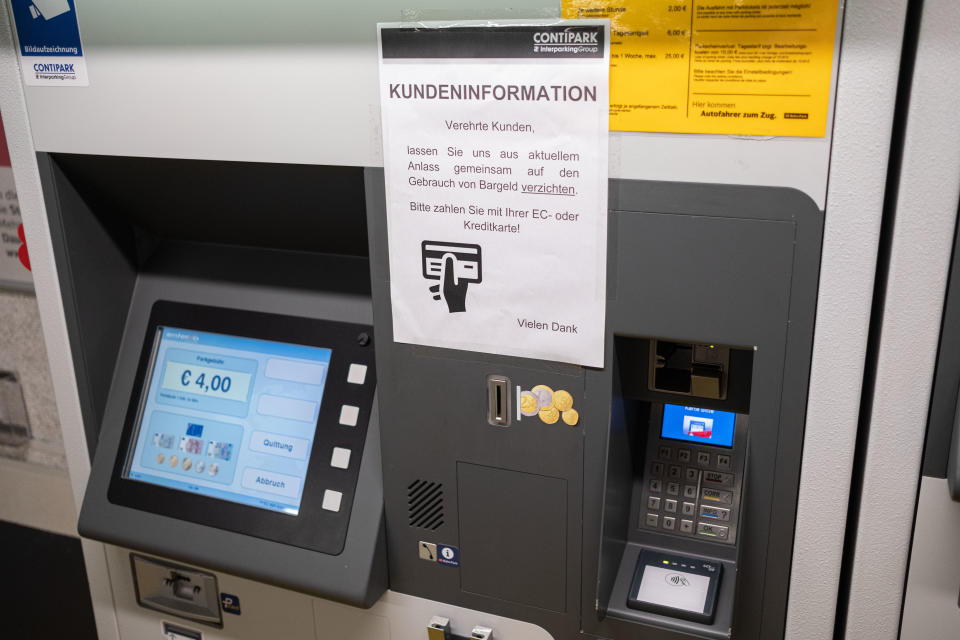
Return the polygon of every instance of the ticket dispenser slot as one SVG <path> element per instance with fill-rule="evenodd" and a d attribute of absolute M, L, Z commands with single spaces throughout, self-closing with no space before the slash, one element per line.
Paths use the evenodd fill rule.
<path fill-rule="evenodd" d="M 722 354 L 724 371 L 730 375 L 729 393 L 724 401 L 716 398 L 715 388 L 708 388 L 700 394 L 654 391 L 656 368 L 648 363 L 662 362 L 663 346 L 682 343 L 624 337 L 615 338 L 615 379 L 611 430 L 621 438 L 611 438 L 611 457 L 623 456 L 621 476 L 608 477 L 608 505 L 620 497 L 619 511 L 624 518 L 609 518 L 606 555 L 611 559 L 599 585 L 598 604 L 604 615 L 640 624 L 677 630 L 703 638 L 727 637 L 732 624 L 741 524 L 744 518 L 741 508 L 749 440 L 749 395 L 753 349 L 714 344 L 713 349 Z"/>

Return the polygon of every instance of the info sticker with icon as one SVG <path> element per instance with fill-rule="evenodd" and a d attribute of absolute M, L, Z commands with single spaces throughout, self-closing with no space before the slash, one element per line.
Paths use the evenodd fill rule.
<path fill-rule="evenodd" d="M 460 563 L 460 553 L 458 548 L 453 546 L 438 544 L 437 547 L 437 562 L 447 566 L 458 567 Z"/>

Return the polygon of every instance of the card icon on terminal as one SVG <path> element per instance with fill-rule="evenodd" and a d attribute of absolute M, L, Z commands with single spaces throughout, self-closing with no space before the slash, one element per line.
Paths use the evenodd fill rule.
<path fill-rule="evenodd" d="M 713 429 L 713 419 L 688 415 L 683 417 L 683 434 L 688 436 L 699 437 L 708 439 L 712 437 Z"/>

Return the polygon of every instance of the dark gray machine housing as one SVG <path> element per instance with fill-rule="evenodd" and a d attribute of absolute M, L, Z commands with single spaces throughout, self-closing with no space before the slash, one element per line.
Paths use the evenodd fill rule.
<path fill-rule="evenodd" d="M 377 408 L 370 417 L 344 548 L 339 555 L 330 555 L 110 503 L 108 490 L 151 308 L 160 300 L 372 325 L 361 170 L 345 168 L 39 154 L 38 158 L 88 443 L 96 449 L 78 527 L 81 535 L 357 605 L 371 606 L 387 587 Z"/>
<path fill-rule="evenodd" d="M 781 639 L 785 624 L 824 214 L 806 195 L 791 189 L 615 180 L 610 181 L 606 361 L 603 369 L 397 343 L 393 342 L 383 171 L 365 170 L 376 330 L 383 466 L 391 589 L 535 623 L 560 640 L 584 637 L 656 640 L 687 638 Z M 629 402 L 691 404 L 749 414 L 750 431 L 737 543 L 723 544 L 643 530 L 635 519 L 644 464 L 643 442 L 651 426 L 619 409 Z M 713 626 L 628 609 L 625 585 L 642 547 L 722 561 L 725 577 Z M 736 398 L 705 400 L 649 390 L 649 339 L 710 342 L 744 348 L 749 354 L 745 406 L 731 407 Z M 526 419 L 503 427 L 488 421 L 488 376 L 528 389 L 538 384 L 569 391 L 581 418 L 575 427 Z M 459 564 L 433 562 L 421 543 L 456 546 Z"/>
<path fill-rule="evenodd" d="M 947 479 L 952 498 L 960 502 L 960 231 L 955 236 L 949 278 L 944 307 L 941 332 L 929 412 L 922 469 L 922 475 Z"/>

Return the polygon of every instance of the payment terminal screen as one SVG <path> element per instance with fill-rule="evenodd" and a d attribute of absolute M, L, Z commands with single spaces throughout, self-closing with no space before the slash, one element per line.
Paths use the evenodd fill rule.
<path fill-rule="evenodd" d="M 329 349 L 166 327 L 158 327 L 152 359 L 125 474 L 130 479 L 297 516 L 299 509 L 331 354 Z"/>
<path fill-rule="evenodd" d="M 661 437 L 671 439 L 688 441 L 698 444 L 706 444 L 727 447 L 733 447 L 736 413 L 679 405 L 665 404 L 664 407 Z"/>

